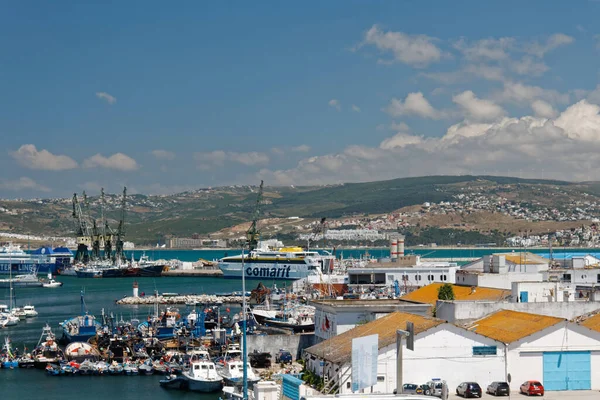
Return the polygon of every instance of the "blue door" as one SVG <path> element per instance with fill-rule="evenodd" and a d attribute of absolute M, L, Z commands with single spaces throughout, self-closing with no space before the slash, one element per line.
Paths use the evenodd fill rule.
<path fill-rule="evenodd" d="M 591 360 L 590 352 L 581 351 L 583 352 L 543 352 L 543 364 L 544 372 L 543 383 L 545 390 L 553 391 L 554 390 L 591 390 Z"/>
<path fill-rule="evenodd" d="M 526 291 L 521 291 L 520 294 L 520 302 L 525 303 L 529 302 L 528 301 L 528 292 Z"/>

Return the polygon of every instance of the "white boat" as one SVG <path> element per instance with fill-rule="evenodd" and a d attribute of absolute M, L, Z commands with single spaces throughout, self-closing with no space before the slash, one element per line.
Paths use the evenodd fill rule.
<path fill-rule="evenodd" d="M 235 360 L 225 361 L 222 365 L 219 371 L 219 375 L 222 377 L 226 384 L 230 385 L 239 386 L 243 384 L 243 374 L 244 366 L 242 360 Z M 249 362 L 247 364 L 247 379 L 248 385 L 252 385 L 260 380 L 260 376 L 259 378 L 251 367 Z"/>
<path fill-rule="evenodd" d="M 2 326 L 6 327 L 10 326 L 14 326 L 18 324 L 19 320 L 18 316 L 13 315 L 11 311 L 8 306 L 4 304 L 0 304 L 0 321 Z"/>
<path fill-rule="evenodd" d="M 49 281 L 42 284 L 43 287 L 46 288 L 54 288 L 62 286 L 64 284 L 61 282 L 55 281 L 54 279 L 50 279 Z"/>
<path fill-rule="evenodd" d="M 27 316 L 23 308 L 20 307 L 16 307 L 11 310 L 11 315 L 19 319 L 20 320 L 25 320 Z"/>
<path fill-rule="evenodd" d="M 29 318 L 34 317 L 38 315 L 38 313 L 33 305 L 27 305 L 23 307 L 23 309 L 25 313 L 26 318 Z"/>
<path fill-rule="evenodd" d="M 223 278 L 234 278 L 241 279 L 243 273 L 246 279 L 279 280 L 295 280 L 305 278 L 310 274 L 317 270 L 322 271 L 328 268 L 333 262 L 334 256 L 329 254 L 323 255 L 316 251 L 306 251 L 299 247 L 283 247 L 276 250 L 272 250 L 261 248 L 252 251 L 248 254 L 244 254 L 243 260 L 241 255 L 225 257 L 218 261 L 218 265 L 223 274 Z"/>

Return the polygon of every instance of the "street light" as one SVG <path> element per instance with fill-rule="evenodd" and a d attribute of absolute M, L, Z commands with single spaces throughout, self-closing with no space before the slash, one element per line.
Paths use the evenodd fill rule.
<path fill-rule="evenodd" d="M 242 334 L 243 376 L 243 391 L 242 395 L 244 400 L 248 400 L 248 393 L 247 370 L 247 359 L 246 336 L 246 325 L 247 321 L 246 310 L 246 300 L 245 293 L 246 293 L 245 282 L 244 252 L 245 243 L 242 243 L 242 254 L 241 263 L 242 285 L 242 295 L 243 303 L 242 301 L 243 311 L 242 315 L 243 319 L 242 328 L 243 329 Z"/>

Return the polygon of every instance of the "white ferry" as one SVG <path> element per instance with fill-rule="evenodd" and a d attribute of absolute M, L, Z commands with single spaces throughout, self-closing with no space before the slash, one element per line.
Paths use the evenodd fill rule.
<path fill-rule="evenodd" d="M 242 263 L 242 255 L 225 257 L 218 261 L 218 265 L 225 278 L 230 278 L 241 279 L 243 272 L 246 279 L 277 280 L 296 280 L 304 278 L 318 271 L 319 272 L 332 268 L 333 264 L 334 256 L 327 254 L 323 255 L 316 251 L 307 251 L 299 247 L 284 247 L 274 251 L 262 249 L 253 250 L 248 254 L 244 254 Z"/>

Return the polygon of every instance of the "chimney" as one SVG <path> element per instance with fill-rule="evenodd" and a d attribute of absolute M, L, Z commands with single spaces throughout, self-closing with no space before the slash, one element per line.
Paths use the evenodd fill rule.
<path fill-rule="evenodd" d="M 469 294 L 473 294 L 476 293 L 476 287 L 474 286 L 472 287 L 471 288 L 471 293 Z"/>

